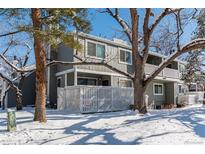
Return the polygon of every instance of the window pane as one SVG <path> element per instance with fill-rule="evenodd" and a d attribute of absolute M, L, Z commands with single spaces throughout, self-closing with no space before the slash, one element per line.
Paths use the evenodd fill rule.
<path fill-rule="evenodd" d="M 87 79 L 82 78 L 78 78 L 77 83 L 78 81 L 78 85 L 87 85 Z"/>
<path fill-rule="evenodd" d="M 179 93 L 182 93 L 182 86 L 180 85 L 178 85 L 179 91 Z"/>
<path fill-rule="evenodd" d="M 130 52 L 126 52 L 126 62 L 130 64 L 131 64 L 131 53 Z"/>
<path fill-rule="evenodd" d="M 156 85 L 154 85 L 155 94 L 158 94 L 158 86 Z"/>
<path fill-rule="evenodd" d="M 96 80 L 94 79 L 88 79 L 88 85 L 97 85 L 96 82 Z"/>
<path fill-rule="evenodd" d="M 78 85 L 97 85 L 96 79 L 80 78 L 78 78 Z"/>
<path fill-rule="evenodd" d="M 132 87 L 132 81 L 127 81 L 127 87 Z"/>
<path fill-rule="evenodd" d="M 120 50 L 120 60 L 121 62 L 125 62 L 125 51 L 124 50 Z"/>
<path fill-rule="evenodd" d="M 90 56 L 96 56 L 96 44 L 88 42 L 87 45 L 87 54 Z"/>
<path fill-rule="evenodd" d="M 106 46 L 97 44 L 96 55 L 97 57 L 101 58 L 105 58 L 105 47 Z"/>
<path fill-rule="evenodd" d="M 61 78 L 58 78 L 57 81 L 57 87 L 61 87 Z"/>
<path fill-rule="evenodd" d="M 158 85 L 158 93 L 161 94 L 162 94 L 162 85 Z"/>
<path fill-rule="evenodd" d="M 119 82 L 120 87 L 132 87 L 132 81 L 126 80 L 120 80 L 120 84 Z"/>
<path fill-rule="evenodd" d="M 154 85 L 154 93 L 157 94 L 163 94 L 163 86 L 161 85 Z"/>

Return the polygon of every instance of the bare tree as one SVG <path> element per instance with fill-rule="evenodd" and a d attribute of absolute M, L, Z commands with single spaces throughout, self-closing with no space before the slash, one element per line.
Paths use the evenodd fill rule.
<path fill-rule="evenodd" d="M 120 25 L 127 37 L 131 44 L 132 48 L 132 54 L 134 73 L 130 74 L 122 71 L 108 64 L 108 61 L 104 60 L 100 62 L 96 62 L 85 59 L 77 58 L 81 61 L 77 62 L 70 62 L 56 61 L 52 61 L 47 64 L 44 62 L 44 67 L 52 65 L 95 65 L 103 65 L 119 73 L 124 75 L 132 80 L 134 84 L 134 103 L 135 109 L 139 110 L 140 113 L 146 113 L 147 111 L 145 103 L 144 104 L 145 91 L 147 87 L 150 83 L 162 70 L 176 58 L 185 53 L 191 51 L 199 51 L 197 50 L 205 47 L 205 38 L 199 38 L 192 40 L 185 44 L 181 44 L 181 40 L 183 32 L 183 25 L 182 21 L 183 17 L 182 11 L 185 9 L 171 9 L 167 8 L 162 10 L 161 12 L 157 17 L 154 13 L 152 9 L 148 8 L 143 10 L 145 12 L 144 16 L 138 13 L 138 9 L 132 8 L 128 10 L 130 17 L 131 25 L 125 20 L 121 18 L 119 9 L 106 9 L 104 12 L 108 14 Z M 174 25 L 175 32 L 166 31 L 170 34 L 166 36 L 172 40 L 173 40 L 171 51 L 166 59 L 160 64 L 156 70 L 155 70 L 148 76 L 145 75 L 145 66 L 148 56 L 150 50 L 152 46 L 156 46 L 163 49 L 160 41 L 155 41 L 153 36 L 154 34 L 165 19 L 169 19 L 170 16 L 172 16 L 172 19 L 175 24 Z M 142 19 L 142 24 L 139 24 L 139 19 Z M 40 50 L 39 46 L 36 45 L 36 50 L 37 48 Z M 20 71 L 30 71 L 26 69 Z"/>
<path fill-rule="evenodd" d="M 138 13 L 138 9 L 132 8 L 129 10 L 131 21 L 131 25 L 126 22 L 127 21 L 120 17 L 120 13 L 119 9 L 109 9 L 109 8 L 103 11 L 110 15 L 113 19 L 117 21 L 123 30 L 131 44 L 132 48 L 132 54 L 134 73 L 131 78 L 134 84 L 134 103 L 135 109 L 139 110 L 139 112 L 143 114 L 147 112 L 146 106 L 144 102 L 145 91 L 150 82 L 169 64 L 176 58 L 185 53 L 191 51 L 197 51 L 197 49 L 205 48 L 205 38 L 199 38 L 192 40 L 184 45 L 182 45 L 181 41 L 181 37 L 183 33 L 183 24 L 181 21 L 183 17 L 182 11 L 185 9 L 171 9 L 167 8 L 162 10 L 160 14 L 156 18 L 152 9 L 148 8 L 144 9 L 144 16 Z M 167 31 L 168 36 L 167 37 L 174 40 L 172 44 L 172 50 L 166 59 L 159 65 L 157 69 L 152 72 L 149 76 L 145 76 L 145 64 L 147 60 L 149 52 L 153 44 L 153 38 L 153 33 L 159 29 L 159 25 L 161 24 L 163 20 L 171 18 L 170 16 L 174 17 L 171 21 L 175 23 L 174 28 L 175 32 L 171 32 Z M 163 45 L 159 42 L 155 42 L 154 45 L 160 47 Z M 142 24 L 139 24 L 139 19 L 142 19 Z M 139 34 L 142 30 L 142 35 Z M 153 18 L 155 19 L 150 19 Z"/>
<path fill-rule="evenodd" d="M 3 63 L 1 67 L 7 67 L 1 73 L 1 75 L 0 75 L 4 82 L 5 82 L 9 85 L 8 86 L 2 93 L 3 97 L 3 103 L 5 103 L 5 97 L 7 93 L 10 89 L 13 89 L 16 94 L 16 108 L 17 110 L 21 110 L 22 108 L 22 97 L 21 90 L 24 79 L 28 71 L 26 71 L 22 68 L 26 67 L 29 58 L 29 54 L 31 50 L 31 47 L 25 42 L 19 42 L 24 46 L 26 46 L 27 50 L 26 54 L 25 55 L 20 57 L 14 56 L 14 58 L 9 60 L 5 57 L 10 48 L 13 44 L 17 45 L 19 43 L 12 39 L 9 44 L 8 46 L 0 55 L 1 60 Z M 9 73 L 6 73 L 8 75 L 4 75 L 8 70 L 10 70 Z M 16 82 L 17 84 L 17 85 L 13 83 Z M 14 63 L 15 60 L 15 65 Z M 16 65 L 18 64 L 19 66 Z"/>

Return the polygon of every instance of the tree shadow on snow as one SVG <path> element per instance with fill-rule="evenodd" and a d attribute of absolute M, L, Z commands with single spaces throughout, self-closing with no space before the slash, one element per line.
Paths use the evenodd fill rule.
<path fill-rule="evenodd" d="M 150 115 L 152 116 L 146 117 L 146 116 L 142 118 L 134 120 L 128 120 L 124 123 L 128 125 L 139 123 L 141 122 L 152 121 L 162 119 L 169 119 L 168 121 L 172 124 L 171 119 L 175 119 L 179 121 L 182 124 L 195 132 L 195 134 L 202 138 L 205 138 L 205 118 L 202 118 L 196 117 L 201 115 L 205 117 L 205 108 L 203 107 L 201 108 L 192 108 L 184 110 L 178 110 L 170 112 L 169 110 L 157 113 L 157 111 L 155 115 Z"/>

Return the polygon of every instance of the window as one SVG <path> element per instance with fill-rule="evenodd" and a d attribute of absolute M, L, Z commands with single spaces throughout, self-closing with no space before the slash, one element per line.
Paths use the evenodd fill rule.
<path fill-rule="evenodd" d="M 120 62 L 128 64 L 131 64 L 132 63 L 131 52 L 129 51 L 124 50 L 120 50 Z"/>
<path fill-rule="evenodd" d="M 102 58 L 102 59 L 105 58 L 105 45 L 98 44 L 90 42 L 87 42 L 87 55 L 95 57 Z"/>
<path fill-rule="evenodd" d="M 163 84 L 154 84 L 154 95 L 163 95 Z"/>
<path fill-rule="evenodd" d="M 61 82 L 62 78 L 60 77 L 58 77 L 57 80 L 57 87 L 61 87 Z"/>
<path fill-rule="evenodd" d="M 78 85 L 97 85 L 97 79 L 93 78 L 91 78 L 79 77 L 77 81 Z"/>
<path fill-rule="evenodd" d="M 119 86 L 122 87 L 132 87 L 132 81 L 130 80 L 120 79 L 119 82 Z"/>
<path fill-rule="evenodd" d="M 178 85 L 178 87 L 179 93 L 183 93 L 182 89 L 182 85 Z"/>

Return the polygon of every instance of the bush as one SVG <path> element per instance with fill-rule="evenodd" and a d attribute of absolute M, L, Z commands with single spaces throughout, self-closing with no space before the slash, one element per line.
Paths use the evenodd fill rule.
<path fill-rule="evenodd" d="M 134 110 L 135 108 L 134 109 L 134 104 L 130 104 L 129 107 L 130 110 Z"/>
<path fill-rule="evenodd" d="M 186 103 L 179 103 L 181 104 L 177 103 L 177 108 L 182 108 L 186 106 Z"/>
<path fill-rule="evenodd" d="M 163 104 L 162 107 L 164 109 L 170 109 L 175 108 L 175 107 L 174 103 L 168 103 L 170 104 L 166 103 L 168 104 Z"/>

